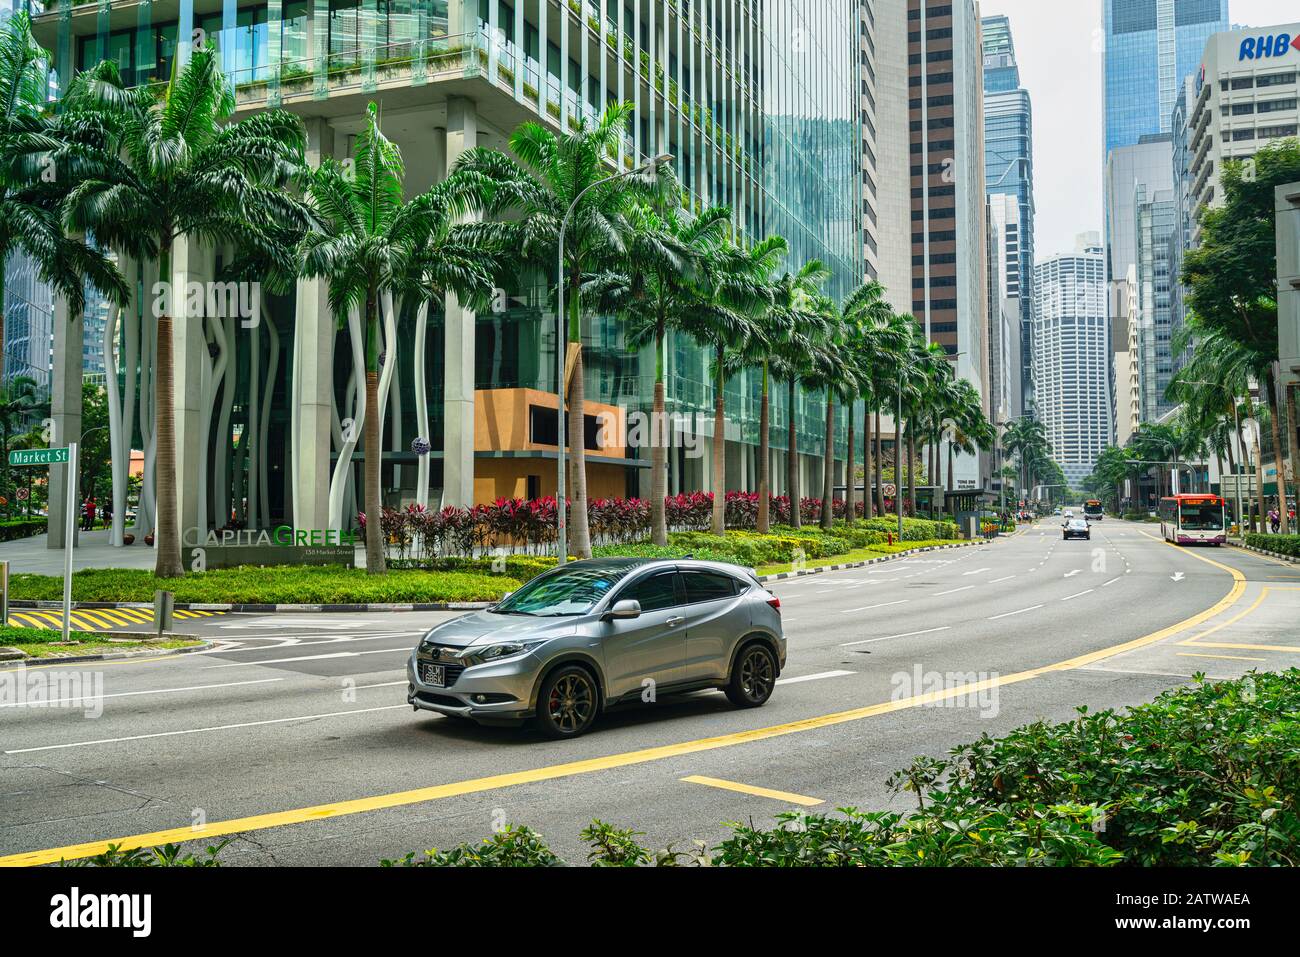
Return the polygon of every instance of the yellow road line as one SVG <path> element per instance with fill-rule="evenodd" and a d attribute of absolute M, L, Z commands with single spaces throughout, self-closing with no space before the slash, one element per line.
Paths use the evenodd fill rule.
<path fill-rule="evenodd" d="M 49 623 L 29 614 L 11 613 L 10 620 L 16 620 L 19 624 L 37 628 L 46 629 L 50 628 Z"/>
<path fill-rule="evenodd" d="M 1140 638 L 1046 666 L 919 695 L 770 726 L 555 765 L 402 791 L 209 823 L 170 828 L 149 833 L 0 856 L 0 866 L 38 866 L 105 853 L 110 844 L 129 849 L 217 837 L 241 832 L 305 823 L 586 774 L 704 752 L 829 727 L 935 703 L 1078 668 L 1115 655 L 1156 643 L 1200 624 L 1229 608 L 1243 595 L 1247 581 L 1239 571 L 1192 553 L 1187 553 L 1232 574 L 1233 586 L 1219 602 L 1194 616 Z"/>
<path fill-rule="evenodd" d="M 679 779 L 684 782 L 699 784 L 736 792 L 773 799 L 786 803 L 809 807 L 825 804 L 824 800 L 788 792 L 703 776 L 693 775 Z"/>
<path fill-rule="evenodd" d="M 1266 598 L 1268 592 L 1268 588 L 1263 588 L 1255 601 L 1243 611 L 1208 629 L 1178 644 L 1188 646 L 1200 643 L 1201 639 L 1239 621 L 1257 610 Z"/>
<path fill-rule="evenodd" d="M 1242 552 L 1248 556 L 1275 564 L 1294 569 L 1295 565 L 1289 562 L 1259 553 L 1250 551 L 1239 546 L 1229 544 L 1230 547 Z"/>
<path fill-rule="evenodd" d="M 1195 647 L 1247 650 L 1295 652 L 1300 653 L 1300 646 L 1267 644 L 1220 642 L 1197 642 Z"/>
<path fill-rule="evenodd" d="M 1178 652 L 1177 656 L 1205 658 L 1213 659 L 1260 662 L 1268 660 L 1263 658 L 1211 654 Z"/>

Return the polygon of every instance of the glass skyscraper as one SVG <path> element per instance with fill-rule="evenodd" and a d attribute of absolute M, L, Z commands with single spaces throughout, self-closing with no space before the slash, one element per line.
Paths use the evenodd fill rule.
<path fill-rule="evenodd" d="M 1021 85 L 1009 21 L 1005 16 L 991 16 L 982 19 L 984 80 L 984 145 L 986 189 L 988 193 L 1012 196 L 1018 201 L 1019 267 L 1017 272 L 1020 314 L 1019 353 L 1021 393 L 1017 400 L 1017 413 L 1028 407 L 1033 397 L 1032 357 L 1034 250 L 1034 220 L 1035 208 L 1033 182 L 1032 107 L 1029 93 Z"/>
<path fill-rule="evenodd" d="M 1135 145 L 1143 135 L 1169 132 L 1171 114 L 1184 77 L 1197 71 L 1209 35 L 1228 28 L 1228 0 L 1104 0 L 1105 55 L 1104 64 L 1104 98 L 1105 154 L 1117 147 Z"/>

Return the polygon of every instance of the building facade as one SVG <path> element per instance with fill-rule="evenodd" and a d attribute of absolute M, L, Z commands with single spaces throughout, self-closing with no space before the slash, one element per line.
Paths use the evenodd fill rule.
<path fill-rule="evenodd" d="M 1060 466 L 1074 488 L 1090 473 L 1112 437 L 1111 407 L 1107 389 L 1111 359 L 1107 331 L 1105 262 L 1099 233 L 1081 234 L 1072 253 L 1054 255 L 1037 263 L 1035 282 L 1035 377 L 1038 384 L 1037 417 L 1044 424 L 1054 459 Z"/>
<path fill-rule="evenodd" d="M 236 96 L 238 116 L 278 106 L 303 117 L 310 161 L 347 157 L 368 103 L 377 103 L 385 133 L 403 150 L 408 199 L 442 179 L 464 150 L 477 145 L 505 149 L 510 131 L 529 119 L 559 131 L 596 118 L 607 103 L 631 102 L 635 110 L 610 169 L 628 169 L 650 157 L 669 153 L 690 205 L 727 204 L 740 236 L 784 235 L 793 267 L 815 256 L 832 269 L 831 294 L 842 297 L 864 276 L 862 93 L 872 58 L 862 59 L 863 0 L 843 0 L 812 6 L 788 0 L 585 0 L 414 0 L 404 5 L 352 0 L 237 4 L 232 0 L 155 0 L 151 3 L 52 7 L 34 17 L 37 37 L 54 54 L 57 82 L 64 89 L 74 70 L 111 56 L 135 83 L 165 80 L 197 41 L 216 45 Z M 220 528 L 232 521 L 251 527 L 331 528 L 352 524 L 362 480 L 342 426 L 355 410 L 357 382 L 348 332 L 329 314 L 322 282 L 301 280 L 288 296 L 268 296 L 251 327 L 208 316 L 176 324 L 178 471 L 182 530 Z M 398 506 L 418 498 L 416 439 L 428 442 L 432 506 L 554 494 L 557 338 L 544 275 L 523 275 L 506 292 L 504 309 L 477 316 L 450 296 L 419 331 L 414 307 L 396 308 L 387 357 L 395 360 L 384 412 L 383 501 Z M 750 486 L 757 467 L 759 376 L 740 374 L 726 387 L 726 436 L 712 435 L 713 386 L 703 350 L 687 339 L 673 339 L 666 351 L 668 410 L 673 419 L 668 488 L 675 493 L 709 486 L 713 442 L 724 442 L 728 487 Z M 629 415 L 650 408 L 656 357 L 628 347 L 615 317 L 596 314 L 583 321 L 588 417 Z M 819 487 L 824 405 L 821 396 L 801 393 L 792 409 L 775 389 L 771 421 L 773 491 L 784 491 L 785 424 L 795 421 L 803 491 Z M 594 497 L 648 493 L 647 455 L 633 444 L 607 443 L 588 428 L 590 494 Z M 145 396 L 150 318 L 128 308 L 113 335 L 122 359 L 107 377 L 130 395 Z M 221 251 L 182 243 L 174 258 L 173 287 L 213 278 Z M 81 378 L 86 358 L 56 340 L 56 379 Z M 55 421 L 70 432 L 79 427 L 79 405 L 67 388 L 55 394 Z M 126 431 L 151 445 L 148 402 Z M 65 336 L 56 336 L 85 338 L 85 317 L 69 317 Z M 122 264 L 147 289 L 151 264 Z M 412 343 L 424 339 L 422 382 Z M 148 532 L 152 512 L 147 496 L 139 530 Z"/>
<path fill-rule="evenodd" d="M 1019 392 L 1013 401 L 1011 415 L 1019 415 L 1032 405 L 1033 391 L 1032 366 L 1032 324 L 1034 257 L 1033 125 L 1031 100 L 1028 91 L 1021 86 L 1009 21 L 1004 15 L 982 19 L 985 134 L 985 168 L 986 188 L 989 194 L 1013 196 L 1017 203 L 1019 266 L 1012 281 L 1020 293 L 1013 297 L 1018 308 L 1020 328 L 1015 335 L 1018 353 L 1013 358 L 1021 365 L 1016 377 Z"/>
<path fill-rule="evenodd" d="M 1177 233 L 1176 206 L 1172 190 L 1149 190 L 1141 183 L 1135 189 L 1134 204 L 1136 248 L 1135 267 L 1137 306 L 1135 318 L 1138 348 L 1135 356 L 1140 388 L 1140 422 L 1155 423 L 1173 408 L 1174 403 L 1165 396 L 1175 370 L 1172 343 L 1173 319 L 1172 311 L 1174 278 L 1171 267 L 1171 250 Z"/>
<path fill-rule="evenodd" d="M 1024 235 L 1020 220 L 1021 204 L 1016 196 L 990 192 L 987 205 L 989 268 L 989 387 L 991 419 L 994 423 L 1007 422 L 1023 414 L 1021 315 L 1025 297 L 1030 296 L 1028 306 L 1032 316 L 1033 300 L 1028 288 L 1032 283 L 1023 280 L 1021 242 Z"/>
<path fill-rule="evenodd" d="M 957 375 L 969 379 L 988 401 L 988 324 L 986 195 L 984 177 L 983 82 L 979 15 L 974 0 L 907 0 L 912 261 L 912 311 L 930 341 L 941 344 L 956 360 Z M 985 487 L 988 462 L 961 455 L 956 471 L 959 488 Z"/>
<path fill-rule="evenodd" d="M 1169 132 L 1171 115 L 1183 78 L 1196 72 L 1209 35 L 1228 28 L 1228 0 L 1104 0 L 1104 149 L 1106 154 L 1116 148 L 1135 145 L 1145 135 Z"/>

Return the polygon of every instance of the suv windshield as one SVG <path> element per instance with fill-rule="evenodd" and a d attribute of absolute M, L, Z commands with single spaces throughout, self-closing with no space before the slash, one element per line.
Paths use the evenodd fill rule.
<path fill-rule="evenodd" d="M 534 579 L 492 608 L 495 613 L 527 615 L 543 617 L 580 615 L 589 612 L 631 568 L 577 568 L 549 573 Z"/>

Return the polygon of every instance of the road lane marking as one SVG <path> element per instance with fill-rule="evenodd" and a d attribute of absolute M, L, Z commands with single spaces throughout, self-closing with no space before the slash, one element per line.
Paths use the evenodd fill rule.
<path fill-rule="evenodd" d="M 135 735 L 8 750 L 0 753 L 9 755 L 68 749 L 80 747 L 203 733 L 296 722 L 398 709 L 407 709 L 411 705 L 404 704 L 289 717 L 198 728 Z"/>
<path fill-rule="evenodd" d="M 977 586 L 971 585 L 936 593 L 930 597 L 939 597 L 956 593 L 975 588 Z"/>
<path fill-rule="evenodd" d="M 42 700 L 35 702 L 0 702 L 0 707 L 16 707 L 36 705 L 50 705 L 82 700 L 119 697 L 173 693 L 216 688 L 223 688 L 277 682 L 286 680 L 282 678 L 267 678 L 261 679 L 192 686 L 113 693 L 98 695 L 87 695 L 56 699 Z"/>
<path fill-rule="evenodd" d="M 896 601 L 888 602 L 844 610 L 840 613 L 848 614 L 905 603 L 909 600 L 898 600 Z"/>
<path fill-rule="evenodd" d="M 366 655 L 401 652 L 408 655 L 412 650 L 408 647 L 402 647 L 330 653 L 279 658 L 231 662 L 204 666 L 213 669 L 281 663 L 356 657 Z M 235 653 L 239 651 L 255 651 L 259 649 L 236 649 L 227 653 Z"/>
<path fill-rule="evenodd" d="M 824 804 L 824 800 L 798 794 L 697 775 L 692 775 L 679 779 L 683 782 L 698 784 L 750 795 L 768 798 L 807 807 Z"/>
<path fill-rule="evenodd" d="M 1073 599 L 1093 592 L 1095 589 L 1087 589 L 1087 590 L 1062 598 L 1061 601 L 1068 601 Z"/>
<path fill-rule="evenodd" d="M 917 631 L 850 642 L 841 644 L 840 647 L 849 647 L 867 643 L 871 643 L 898 638 L 908 637 L 929 634 L 941 631 L 949 630 L 951 626 L 942 626 L 938 627 Z"/>
<path fill-rule="evenodd" d="M 1241 620 L 1256 611 L 1265 600 L 1270 590 L 1266 585 L 1253 603 L 1241 612 L 1210 628 L 1205 630 L 1190 638 L 1179 643 L 1183 645 L 1199 644 L 1201 639 Z"/>
<path fill-rule="evenodd" d="M 759 728 L 566 763 L 407 790 L 208 823 L 198 827 L 189 824 L 153 832 L 0 856 L 0 866 L 37 866 L 102 854 L 114 843 L 124 850 L 204 839 L 410 805 L 646 763 L 840 725 L 952 699 L 966 699 L 973 693 L 1073 670 L 1165 640 L 1213 618 L 1234 605 L 1245 591 L 1246 581 L 1241 571 L 1192 553 L 1188 554 L 1232 574 L 1233 586 L 1217 603 L 1193 616 L 1142 637 L 1037 668 L 900 699 Z"/>
<path fill-rule="evenodd" d="M 1074 569 L 1064 574 L 1062 578 L 1070 578 L 1074 576 L 1082 573 L 1082 569 Z"/>
<path fill-rule="evenodd" d="M 1009 575 L 997 579 L 991 580 L 988 584 L 994 584 L 1002 582 L 1013 579 L 1017 576 L 1014 575 Z"/>
<path fill-rule="evenodd" d="M 835 670 L 813 674 L 777 679 L 776 685 L 790 684 L 856 674 L 858 672 L 843 670 Z"/>
<path fill-rule="evenodd" d="M 996 620 L 1017 615 L 1044 607 L 1041 603 L 1036 605 L 991 617 L 986 620 Z"/>
<path fill-rule="evenodd" d="M 1198 653 L 1178 652 L 1176 656 L 1190 657 L 1257 662 L 1264 662 L 1268 660 L 1263 658 Z"/>
<path fill-rule="evenodd" d="M 963 576 L 968 576 L 982 573 L 991 570 L 991 568 L 985 567 L 963 573 Z"/>
<path fill-rule="evenodd" d="M 1106 587 L 1120 580 L 1120 578 L 1116 577 L 1104 583 L 1101 587 Z"/>

